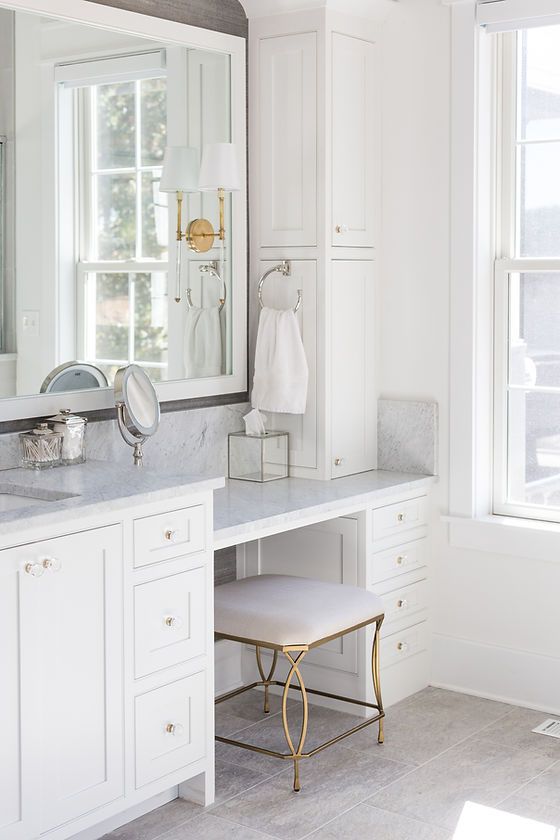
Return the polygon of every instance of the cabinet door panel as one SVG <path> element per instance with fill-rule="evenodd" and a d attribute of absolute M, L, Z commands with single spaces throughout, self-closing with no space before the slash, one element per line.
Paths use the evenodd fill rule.
<path fill-rule="evenodd" d="M 334 33 L 332 43 L 332 153 L 333 157 L 332 174 L 332 244 L 337 246 L 375 247 L 375 151 L 374 44 L 350 36 Z"/>
<path fill-rule="evenodd" d="M 332 452 L 332 477 L 338 477 L 376 468 L 376 401 L 374 359 L 375 292 L 374 285 L 374 262 L 358 261 L 333 261 L 331 341 L 332 364 L 331 391 Z"/>
<path fill-rule="evenodd" d="M 0 556 L 0 652 L 1 674 L 0 706 L 0 840 L 22 840 L 40 834 L 36 793 L 39 788 L 39 777 L 36 756 L 36 744 L 40 734 L 37 717 L 38 686 L 32 668 L 24 668 L 30 652 L 32 657 L 37 633 L 35 591 L 39 581 L 24 573 L 23 565 L 14 551 L 1 551 Z"/>
<path fill-rule="evenodd" d="M 299 288 L 303 293 L 302 304 L 297 314 L 309 370 L 309 379 L 306 411 L 304 415 L 270 414 L 270 427 L 289 432 L 290 438 L 290 466 L 313 469 L 317 468 L 317 263 L 313 260 L 291 260 L 291 273 L 288 277 L 275 273 L 269 276 L 263 289 L 263 300 L 265 305 L 280 309 L 285 309 L 295 306 Z M 261 275 L 279 262 L 275 261 L 261 261 L 259 268 Z"/>
<path fill-rule="evenodd" d="M 42 718 L 42 831 L 47 830 L 115 799 L 124 793 L 123 766 L 122 641 L 122 555 L 120 526 L 113 526 L 44 542 L 24 549 L 34 563 L 52 557 L 54 567 L 37 580 L 40 635 L 36 641 L 40 679 Z"/>
<path fill-rule="evenodd" d="M 259 190 L 260 246 L 311 246 L 316 244 L 317 188 L 316 63 L 316 33 L 306 33 L 263 39 L 259 47 L 259 88 L 258 95 L 260 152 L 259 171 Z"/>

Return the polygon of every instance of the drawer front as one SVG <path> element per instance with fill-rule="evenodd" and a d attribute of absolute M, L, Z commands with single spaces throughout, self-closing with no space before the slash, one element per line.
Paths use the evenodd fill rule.
<path fill-rule="evenodd" d="M 204 671 L 137 697 L 135 701 L 135 736 L 136 756 L 135 767 L 137 788 L 166 776 L 204 757 L 206 736 L 205 702 L 206 682 Z"/>
<path fill-rule="evenodd" d="M 134 521 L 134 567 L 141 567 L 167 560 L 179 556 L 194 553 L 205 549 L 205 509 L 203 504 L 191 507 L 165 513 L 141 518 Z"/>
<path fill-rule="evenodd" d="M 385 618 L 383 627 L 385 628 L 392 623 L 405 619 L 409 616 L 414 616 L 428 607 L 428 587 L 426 579 L 416 583 L 397 589 L 381 597 L 385 605 Z"/>
<path fill-rule="evenodd" d="M 168 667 L 179 664 L 205 652 L 206 622 L 206 567 L 200 567 L 179 574 L 143 584 L 134 587 L 135 661 L 135 677 L 139 678 Z"/>
<path fill-rule="evenodd" d="M 427 564 L 427 541 L 425 538 L 406 543 L 384 551 L 375 553 L 368 558 L 368 586 L 373 586 L 386 580 L 418 570 Z"/>
<path fill-rule="evenodd" d="M 373 541 L 377 541 L 426 524 L 427 514 L 427 500 L 425 496 L 411 499 L 398 504 L 394 504 L 372 510 Z"/>
<path fill-rule="evenodd" d="M 381 668 L 388 667 L 413 656 L 427 649 L 428 639 L 428 630 L 426 621 L 414 626 L 387 636 L 382 636 L 380 647 L 380 660 Z"/>

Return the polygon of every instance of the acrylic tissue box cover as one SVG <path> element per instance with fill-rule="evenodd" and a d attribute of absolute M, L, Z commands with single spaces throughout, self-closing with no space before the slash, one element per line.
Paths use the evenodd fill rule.
<path fill-rule="evenodd" d="M 289 433 L 279 431 L 269 431 L 263 434 L 248 435 L 244 432 L 231 433 L 228 437 L 229 461 L 229 478 L 262 483 L 288 477 Z"/>

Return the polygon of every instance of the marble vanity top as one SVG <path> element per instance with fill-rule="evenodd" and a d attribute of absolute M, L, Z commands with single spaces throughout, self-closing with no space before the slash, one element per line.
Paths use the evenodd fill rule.
<path fill-rule="evenodd" d="M 32 499 L 21 498 L 21 505 L 8 510 L 0 510 L 0 536 L 16 530 L 22 537 L 22 523 L 33 527 L 53 524 L 68 516 L 102 513 L 135 504 L 148 503 L 191 493 L 215 490 L 224 486 L 224 477 L 200 476 L 164 471 L 158 471 L 110 462 L 90 460 L 84 464 L 58 468 L 41 472 L 19 468 L 0 471 L 0 495 L 10 489 L 21 489 L 33 495 Z M 47 503 L 40 504 L 41 499 Z"/>
<path fill-rule="evenodd" d="M 296 478 L 281 479 L 262 484 L 237 480 L 226 480 L 225 486 L 214 493 L 214 532 L 215 548 L 221 548 L 237 544 L 276 532 L 306 525 L 306 516 L 317 521 L 358 511 L 374 503 L 375 499 L 403 493 L 420 494 L 426 492 L 436 479 L 430 476 L 381 470 L 376 470 L 328 481 Z"/>

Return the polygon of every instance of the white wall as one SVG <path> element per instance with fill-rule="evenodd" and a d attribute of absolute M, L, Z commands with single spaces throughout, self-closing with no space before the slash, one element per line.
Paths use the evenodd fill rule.
<path fill-rule="evenodd" d="M 15 382 L 15 357 L 9 353 L 15 347 L 14 320 L 14 245 L 13 241 L 14 191 L 14 84 L 13 61 L 14 33 L 14 13 L 3 8 L 0 12 L 0 135 L 4 135 L 7 139 L 5 170 L 5 184 L 4 233 L 4 316 L 3 320 L 4 332 L 3 347 L 4 353 L 0 355 L 0 397 L 14 393 Z"/>
<path fill-rule="evenodd" d="M 401 0 L 384 28 L 383 49 L 384 124 L 383 129 L 383 273 L 380 305 L 381 393 L 384 397 L 434 399 L 440 404 L 440 482 L 437 489 L 433 531 L 434 592 L 433 597 L 434 660 L 433 683 L 558 711 L 560 688 L 560 628 L 557 601 L 560 590 L 560 564 L 454 549 L 448 543 L 446 526 L 439 521 L 439 513 L 447 511 L 449 447 L 449 260 L 450 40 L 450 10 L 435 0 Z"/>

